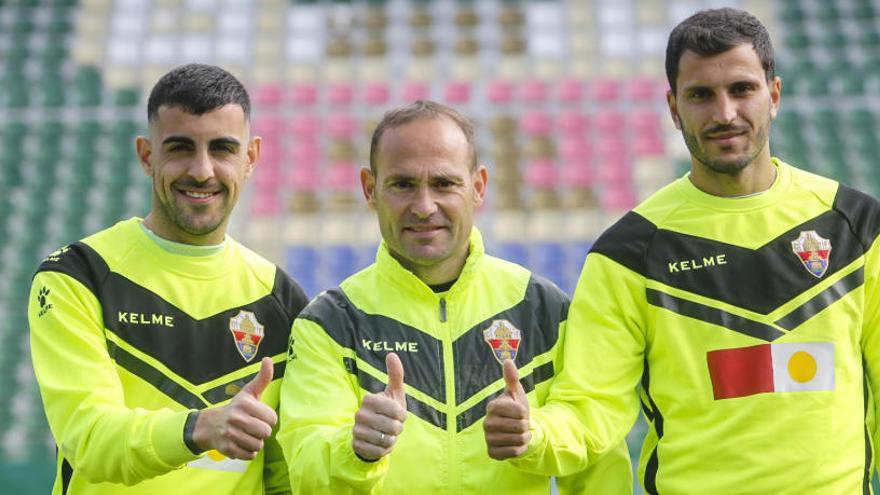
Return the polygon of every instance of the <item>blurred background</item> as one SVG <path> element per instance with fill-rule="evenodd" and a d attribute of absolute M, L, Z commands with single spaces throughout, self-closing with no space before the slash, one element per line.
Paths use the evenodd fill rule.
<path fill-rule="evenodd" d="M 240 77 L 250 89 L 254 105 L 253 130 L 264 138 L 262 159 L 233 218 L 231 234 L 289 271 L 312 297 L 371 262 L 380 236 L 372 214 L 366 209 L 359 189 L 358 169 L 367 164 L 370 133 L 385 109 L 425 97 L 454 105 L 476 123 L 479 159 L 490 168 L 489 199 L 477 218 L 490 252 L 532 268 L 571 293 L 588 249 L 599 233 L 635 204 L 690 168 L 687 150 L 669 118 L 665 102 L 664 50 L 668 33 L 676 23 L 703 7 L 732 6 L 747 9 L 763 21 L 773 36 L 783 89 L 782 107 L 770 140 L 775 156 L 877 195 L 880 187 L 880 0 L 347 0 L 0 0 L 0 388 L 7 390 L 0 402 L 0 485 L 6 493 L 48 493 L 54 477 L 54 445 L 44 417 L 29 358 L 26 310 L 30 278 L 41 259 L 57 248 L 128 217 L 148 213 L 151 189 L 134 156 L 134 136 L 146 132 L 146 94 L 161 74 L 191 60 L 221 65 Z M 634 459 L 645 427 L 640 421 L 629 437 Z"/>

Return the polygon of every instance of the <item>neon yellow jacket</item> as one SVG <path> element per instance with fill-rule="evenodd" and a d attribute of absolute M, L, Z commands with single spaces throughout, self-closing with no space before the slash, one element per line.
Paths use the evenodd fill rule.
<path fill-rule="evenodd" d="M 647 494 L 869 494 L 876 439 L 871 439 L 880 389 L 880 202 L 854 190 L 777 161 L 777 180 L 767 192 L 747 198 L 722 198 L 704 194 L 685 176 L 653 195 L 602 235 L 588 256 L 569 314 L 566 360 L 579 356 L 585 366 L 567 368 L 555 383 L 551 398 L 571 406 L 587 430 L 586 446 L 591 453 L 618 442 L 629 430 L 641 404 L 650 428 L 642 450 L 639 471 Z"/>
<path fill-rule="evenodd" d="M 54 494 L 155 494 L 172 493 L 249 494 L 290 492 L 283 457 L 274 440 L 251 462 L 223 459 L 216 451 L 198 457 L 184 444 L 184 422 L 191 411 L 226 402 L 257 373 L 262 356 L 271 356 L 275 362 L 274 380 L 262 395 L 262 400 L 276 408 L 292 320 L 307 301 L 299 287 L 274 265 L 229 239 L 219 252 L 208 256 L 191 256 L 165 251 L 141 229 L 139 219 L 130 219 L 53 253 L 41 265 L 33 280 L 29 308 L 32 357 L 49 424 L 59 448 Z M 256 348 L 247 346 L 230 331 L 234 321 L 243 322 L 262 324 L 262 338 Z"/>
<path fill-rule="evenodd" d="M 560 345 L 564 337 L 568 299 L 557 287 L 514 264 L 486 255 L 477 229 L 471 235 L 470 254 L 459 278 L 446 294 L 437 294 L 392 258 L 383 243 L 374 264 L 344 281 L 338 289 L 326 291 L 310 303 L 294 324 L 288 372 L 282 384 L 280 441 L 288 461 L 294 494 L 388 493 L 427 494 L 550 493 L 550 476 L 559 475 L 562 493 L 618 494 L 632 492 L 631 466 L 623 442 L 592 469 L 586 471 L 586 452 L 575 441 L 558 447 L 553 461 L 526 471 L 488 457 L 482 424 L 487 403 L 504 391 L 502 368 L 484 333 L 500 326 L 521 331 L 515 360 L 534 415 L 538 416 L 553 377 L 564 367 Z M 351 445 L 354 416 L 364 395 L 383 390 L 387 381 L 384 358 L 388 351 L 396 351 L 404 365 L 408 418 L 392 454 L 374 463 L 357 459 Z M 573 423 L 546 426 L 563 436 L 580 426 Z"/>

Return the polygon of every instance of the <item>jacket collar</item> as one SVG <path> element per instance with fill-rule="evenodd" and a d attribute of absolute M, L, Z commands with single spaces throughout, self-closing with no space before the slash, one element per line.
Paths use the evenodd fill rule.
<path fill-rule="evenodd" d="M 403 267 L 390 253 L 384 239 L 380 244 L 377 255 L 376 264 L 380 274 L 389 278 L 392 283 L 403 286 L 406 290 L 434 294 L 430 287 L 409 270 Z M 473 279 L 480 263 L 484 256 L 485 252 L 481 234 L 477 228 L 473 226 L 469 240 L 469 252 L 461 272 L 457 280 L 447 293 L 447 298 L 458 293 L 468 286 Z"/>

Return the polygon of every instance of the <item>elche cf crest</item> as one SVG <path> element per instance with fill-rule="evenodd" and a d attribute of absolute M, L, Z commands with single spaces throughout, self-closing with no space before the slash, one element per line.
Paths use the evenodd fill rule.
<path fill-rule="evenodd" d="M 804 267 L 815 277 L 820 278 L 825 274 L 828 268 L 830 252 L 832 248 L 830 240 L 822 237 L 815 231 L 802 231 L 797 239 L 791 242 L 793 252 L 797 255 Z"/>
<path fill-rule="evenodd" d="M 236 316 L 230 318 L 229 323 L 229 328 L 233 336 L 237 349 L 246 362 L 250 362 L 257 353 L 260 343 L 264 336 L 264 326 L 259 323 L 254 313 L 248 311 L 240 310 Z"/>
<path fill-rule="evenodd" d="M 496 360 L 503 364 L 504 360 L 509 359 L 513 360 L 516 357 L 521 340 L 521 331 L 514 326 L 507 320 L 494 320 L 490 326 L 483 331 L 484 340 L 490 347 Z"/>

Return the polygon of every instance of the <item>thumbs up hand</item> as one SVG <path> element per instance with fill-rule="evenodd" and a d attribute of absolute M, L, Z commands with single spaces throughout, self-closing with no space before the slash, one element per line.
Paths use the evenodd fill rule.
<path fill-rule="evenodd" d="M 352 444 L 354 452 L 363 460 L 372 461 L 378 460 L 387 455 L 392 451 L 398 436 L 403 432 L 403 424 L 407 417 L 406 404 L 406 396 L 404 388 L 404 372 L 402 364 L 398 356 L 394 353 L 387 353 L 386 358 L 386 367 L 388 375 L 388 383 L 384 391 L 365 396 L 359 409 L 355 415 Z"/>
<path fill-rule="evenodd" d="M 214 450 L 229 458 L 249 460 L 254 458 L 263 447 L 263 441 L 271 435 L 273 426 L 277 423 L 277 415 L 273 408 L 260 401 L 260 396 L 273 379 L 273 364 L 271 358 L 263 357 L 258 374 L 235 395 L 229 404 L 221 407 L 206 409 L 199 412 L 193 433 L 193 440 L 203 451 Z"/>
<path fill-rule="evenodd" d="M 503 362 L 503 371 L 505 383 L 505 391 L 487 405 L 486 415 L 483 424 L 488 453 L 491 458 L 498 460 L 502 460 L 519 456 L 525 453 L 532 436 L 530 431 L 529 412 L 529 404 L 524 390 L 518 379 L 518 371 L 513 361 L 509 359 Z"/>

